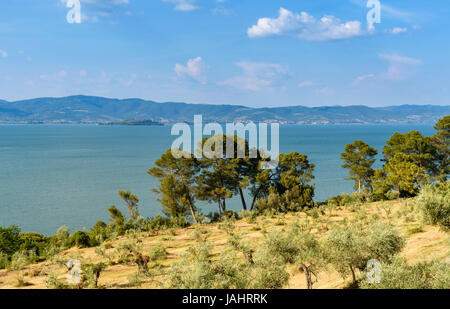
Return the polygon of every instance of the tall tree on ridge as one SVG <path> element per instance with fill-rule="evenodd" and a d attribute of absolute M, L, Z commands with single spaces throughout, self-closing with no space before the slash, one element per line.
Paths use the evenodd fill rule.
<path fill-rule="evenodd" d="M 355 181 L 355 188 L 361 194 L 363 187 L 371 191 L 371 178 L 374 173 L 372 166 L 375 161 L 374 157 L 378 154 L 376 149 L 371 147 L 366 143 L 360 140 L 357 140 L 352 143 L 345 146 L 345 152 L 341 153 L 341 159 L 344 160 L 343 168 L 349 168 L 349 179 Z"/>

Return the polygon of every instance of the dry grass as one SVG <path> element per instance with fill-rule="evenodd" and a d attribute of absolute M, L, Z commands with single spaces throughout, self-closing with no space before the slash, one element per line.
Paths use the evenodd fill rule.
<path fill-rule="evenodd" d="M 264 233 L 273 229 L 286 229 L 291 223 L 304 224 L 309 221 L 314 227 L 313 232 L 319 237 L 325 235 L 330 227 L 335 224 L 344 224 L 353 220 L 364 221 L 372 220 L 389 222 L 397 227 L 401 233 L 407 240 L 406 246 L 400 254 L 411 263 L 433 259 L 448 260 L 450 255 L 450 242 L 449 234 L 441 231 L 436 227 L 421 224 L 413 208 L 413 200 L 400 200 L 396 201 L 369 203 L 355 207 L 350 206 L 333 209 L 324 209 L 325 214 L 314 215 L 303 213 L 259 217 L 251 223 L 249 219 L 243 219 L 236 222 L 236 231 L 246 235 L 242 238 L 253 246 L 264 238 Z M 214 244 L 213 254 L 218 254 L 226 244 L 228 236 L 225 231 L 219 228 L 219 224 L 211 224 L 175 230 L 160 231 L 157 235 L 146 233 L 141 233 L 137 236 L 142 242 L 142 252 L 147 255 L 151 248 L 159 245 L 164 247 L 168 253 L 167 259 L 149 263 L 152 275 L 134 284 L 130 280 L 137 271 L 137 265 L 110 264 L 100 275 L 99 286 L 103 288 L 158 288 L 165 278 L 164 273 L 195 241 L 194 232 L 196 228 L 202 230 L 204 235 L 208 235 L 208 240 Z M 16 288 L 18 275 L 22 276 L 28 285 L 20 288 L 34 289 L 46 287 L 47 274 L 51 271 L 56 273 L 60 281 L 65 283 L 66 268 L 51 261 L 47 261 L 29 266 L 20 272 L 7 270 L 0 270 L 0 289 Z M 78 258 L 81 262 L 94 263 L 107 261 L 96 253 L 96 248 L 78 249 L 73 248 L 59 254 L 58 259 L 63 260 Z M 316 288 L 343 288 L 348 284 L 335 271 L 329 270 L 318 274 L 318 283 L 313 286 Z M 287 288 L 306 288 L 304 275 L 290 265 L 289 270 L 291 276 Z M 105 250 L 109 254 L 113 253 L 121 241 L 126 240 L 125 236 L 110 242 L 113 247 Z"/>

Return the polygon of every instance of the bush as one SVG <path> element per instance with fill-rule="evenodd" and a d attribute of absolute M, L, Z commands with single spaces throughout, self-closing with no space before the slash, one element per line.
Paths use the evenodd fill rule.
<path fill-rule="evenodd" d="M 67 241 L 70 236 L 69 230 L 67 226 L 60 226 L 62 227 L 58 228 L 56 235 L 56 238 L 58 242 L 60 245 L 64 245 Z"/>
<path fill-rule="evenodd" d="M 10 267 L 13 270 L 20 270 L 24 268 L 26 266 L 35 262 L 36 262 L 37 258 L 36 254 L 34 250 L 20 250 L 22 251 L 18 251 L 12 255 Z"/>
<path fill-rule="evenodd" d="M 355 192 L 350 194 L 345 194 L 345 193 L 329 199 L 327 199 L 327 204 L 330 206 L 343 206 L 359 204 L 365 201 L 366 199 L 364 194 Z"/>
<path fill-rule="evenodd" d="M 0 269 L 4 269 L 8 267 L 9 265 L 9 259 L 7 254 L 0 251 Z"/>
<path fill-rule="evenodd" d="M 147 219 L 145 225 L 147 230 L 162 230 L 167 229 L 173 227 L 173 222 L 170 218 L 164 217 L 160 216 L 162 215 L 157 215 L 156 217 Z"/>
<path fill-rule="evenodd" d="M 391 225 L 381 223 L 377 223 L 366 227 L 341 227 L 333 228 L 325 238 L 325 247 L 327 250 L 328 260 L 342 276 L 344 278 L 351 274 L 354 283 L 357 280 L 356 275 L 356 270 L 363 270 L 369 260 L 374 259 L 388 263 L 392 259 L 394 255 L 401 251 L 405 244 L 404 240 Z"/>
<path fill-rule="evenodd" d="M 420 193 L 416 198 L 416 203 L 420 209 L 425 222 L 434 225 L 438 225 L 445 230 L 450 230 L 450 182 L 448 181 L 444 183 L 440 183 L 423 187 Z"/>
<path fill-rule="evenodd" d="M 389 200 L 394 200 L 399 198 L 400 196 L 400 192 L 395 190 L 390 190 L 385 193 L 385 197 Z"/>
<path fill-rule="evenodd" d="M 225 211 L 222 215 L 222 217 L 224 217 L 230 219 L 237 219 L 239 218 L 238 214 L 235 211 L 231 210 L 227 210 L 229 211 Z"/>
<path fill-rule="evenodd" d="M 151 249 L 149 253 L 149 257 L 151 261 L 161 260 L 165 260 L 167 258 L 168 254 L 166 250 L 163 246 L 159 245 L 152 248 Z"/>
<path fill-rule="evenodd" d="M 407 264 L 406 260 L 398 258 L 396 258 L 391 264 L 383 263 L 381 265 L 380 283 L 368 283 L 366 280 L 362 280 L 360 284 L 360 288 L 367 289 L 450 289 L 450 277 L 449 275 L 450 269 L 449 265 L 437 262 L 438 261 L 421 263 L 411 266 Z"/>
<path fill-rule="evenodd" d="M 39 256 L 44 254 L 46 246 L 48 245 L 48 238 L 43 235 L 36 233 L 24 233 L 19 235 L 19 238 L 21 243 L 20 250 L 26 250 L 24 251 L 32 250 Z"/>
<path fill-rule="evenodd" d="M 79 248 L 85 248 L 90 246 L 90 238 L 88 233 L 83 231 L 76 231 L 76 232 L 72 234 L 69 238 L 67 242 L 67 244 L 69 247 L 73 247 L 75 246 Z"/>
<path fill-rule="evenodd" d="M 85 275 L 86 282 L 85 282 L 88 286 L 90 285 L 97 289 L 98 285 L 98 281 L 100 277 L 101 272 L 106 268 L 106 264 L 102 263 L 94 264 L 88 263 L 90 264 L 83 264 L 82 267 L 83 274 Z"/>
<path fill-rule="evenodd" d="M 267 249 L 261 247 L 254 255 L 252 262 L 242 259 L 235 250 L 223 250 L 217 258 L 212 259 L 211 254 L 212 244 L 208 242 L 197 233 L 197 241 L 195 245 L 188 249 L 187 253 L 183 255 L 179 262 L 175 263 L 171 268 L 168 274 L 168 280 L 165 287 L 169 288 L 198 289 L 275 289 L 283 287 L 286 284 L 289 277 L 285 269 L 285 265 L 280 263 L 280 259 L 271 255 Z"/>
<path fill-rule="evenodd" d="M 19 250 L 21 242 L 20 241 L 19 235 L 20 233 L 20 229 L 13 225 L 11 227 L 5 228 L 0 227 L 0 252 L 2 252 L 9 256 L 10 256 Z"/>

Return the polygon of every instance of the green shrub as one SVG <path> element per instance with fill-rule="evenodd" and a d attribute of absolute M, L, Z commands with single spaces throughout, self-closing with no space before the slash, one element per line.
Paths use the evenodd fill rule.
<path fill-rule="evenodd" d="M 367 289 L 446 289 L 450 289 L 450 266 L 436 261 L 430 262 L 420 263 L 412 266 L 408 265 L 405 259 L 397 258 L 390 264 L 384 263 L 381 264 L 380 283 L 370 283 L 365 280 L 361 280 L 360 284 L 360 288 Z"/>
<path fill-rule="evenodd" d="M 20 250 L 13 254 L 11 259 L 10 268 L 13 270 L 20 270 L 24 268 L 26 266 L 35 262 L 36 262 L 37 258 L 36 254 L 34 250 Z"/>
<path fill-rule="evenodd" d="M 331 229 L 329 233 L 324 240 L 327 251 L 328 260 L 341 275 L 344 278 L 351 274 L 354 283 L 357 281 L 357 270 L 363 270 L 366 266 L 367 262 L 372 259 L 377 259 L 386 263 L 390 261 L 394 255 L 401 251 L 405 244 L 405 241 L 391 225 L 382 223 L 376 223 L 366 227 L 356 227 L 352 226 L 346 227 L 338 227 Z"/>
<path fill-rule="evenodd" d="M 399 198 L 400 196 L 400 192 L 395 190 L 390 190 L 385 193 L 385 197 L 389 200 L 394 200 Z"/>
<path fill-rule="evenodd" d="M 94 287 L 95 288 L 99 287 L 98 286 L 98 281 L 100 277 L 101 272 L 106 268 L 106 264 L 102 263 L 94 264 L 88 263 L 90 264 L 83 264 L 82 267 L 83 274 L 85 275 L 86 282 L 85 282 L 89 287 L 89 285 Z"/>
<path fill-rule="evenodd" d="M 285 265 L 280 263 L 280 259 L 270 254 L 267 249 L 259 248 L 251 260 L 244 260 L 235 250 L 222 250 L 218 257 L 213 259 L 211 256 L 212 244 L 208 242 L 198 233 L 196 233 L 197 241 L 182 257 L 179 261 L 171 266 L 165 286 L 167 288 L 202 289 L 275 289 L 283 287 L 286 284 L 289 277 L 285 269 Z"/>
<path fill-rule="evenodd" d="M 88 233 L 83 231 L 76 231 L 76 232 L 72 234 L 69 238 L 67 242 L 67 244 L 69 247 L 73 247 L 75 246 L 79 248 L 85 248 L 90 246 L 90 238 Z"/>
<path fill-rule="evenodd" d="M 359 204 L 365 201 L 366 199 L 364 194 L 353 192 L 355 193 L 347 194 L 343 194 L 327 199 L 327 204 L 330 206 L 345 206 Z"/>
<path fill-rule="evenodd" d="M 8 267 L 9 267 L 9 258 L 7 254 L 0 251 L 0 269 L 4 269 Z"/>
<path fill-rule="evenodd" d="M 23 233 L 19 235 L 20 243 L 21 243 L 20 247 L 20 250 L 34 250 L 37 256 L 44 255 L 44 253 L 45 249 L 48 244 L 48 238 L 43 235 L 36 233 Z"/>
<path fill-rule="evenodd" d="M 450 230 L 450 182 L 448 181 L 444 183 L 440 183 L 423 187 L 420 193 L 416 198 L 416 202 L 421 212 L 425 222 L 434 225 L 438 225 L 445 230 Z"/>
<path fill-rule="evenodd" d="M 62 245 L 66 244 L 67 241 L 70 236 L 69 230 L 67 226 L 60 226 L 62 227 L 58 228 L 56 235 L 56 238 L 59 244 Z"/>
<path fill-rule="evenodd" d="M 161 260 L 165 260 L 167 258 L 168 254 L 166 250 L 163 246 L 159 245 L 154 247 L 149 251 L 149 257 L 151 261 Z"/>
<path fill-rule="evenodd" d="M 9 256 L 10 256 L 20 249 L 21 242 L 19 237 L 20 233 L 20 229 L 13 225 L 11 227 L 5 228 L 0 227 L 0 252 L 2 252 Z"/>

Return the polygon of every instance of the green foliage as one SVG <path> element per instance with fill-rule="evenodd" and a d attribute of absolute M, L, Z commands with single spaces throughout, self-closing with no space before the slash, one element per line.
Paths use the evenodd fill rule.
<path fill-rule="evenodd" d="M 8 255 L 9 256 L 13 254 L 20 249 L 20 239 L 19 235 L 20 233 L 20 229 L 13 225 L 11 227 L 5 228 L 0 227 L 0 252 L 2 252 Z"/>
<path fill-rule="evenodd" d="M 258 179 L 260 191 L 259 195 L 263 195 L 255 203 L 256 209 L 260 212 L 264 212 L 268 210 L 277 212 L 298 211 L 305 207 L 312 207 L 314 204 L 313 200 L 314 192 L 314 186 L 309 184 L 314 177 L 312 173 L 314 169 L 314 164 L 310 164 L 306 155 L 294 152 L 289 154 L 280 154 L 279 159 L 279 163 L 276 169 L 272 170 L 264 170 Z"/>
<path fill-rule="evenodd" d="M 327 199 L 327 204 L 330 206 L 343 206 L 356 205 L 360 204 L 365 201 L 365 196 L 366 195 L 355 192 L 350 194 L 345 194 L 345 193 L 329 199 Z"/>
<path fill-rule="evenodd" d="M 377 201 L 381 200 L 390 199 L 388 195 L 388 194 L 392 188 L 392 187 L 386 180 L 386 174 L 384 170 L 385 169 L 375 169 L 373 174 L 371 178 L 372 188 L 372 200 Z"/>
<path fill-rule="evenodd" d="M 450 289 L 450 269 L 449 265 L 437 261 L 431 262 L 425 262 L 410 266 L 407 263 L 405 259 L 395 258 L 392 263 L 382 263 L 381 266 L 380 283 L 369 283 L 365 280 L 361 280 L 359 287 L 365 289 L 446 289 Z"/>
<path fill-rule="evenodd" d="M 96 223 L 91 230 L 90 229 L 89 236 L 91 241 L 91 245 L 95 245 L 95 246 L 100 244 L 107 239 L 108 239 L 112 231 L 108 225 L 102 221 L 97 221 Z"/>
<path fill-rule="evenodd" d="M 445 230 L 450 230 L 450 182 L 448 181 L 443 183 L 439 183 L 423 187 L 420 193 L 416 198 L 416 204 L 418 205 L 424 219 L 425 223 L 433 224 L 434 225 L 438 225 Z"/>
<path fill-rule="evenodd" d="M 47 274 L 46 283 L 47 288 L 52 289 L 69 289 L 70 287 L 66 284 L 59 280 L 57 276 L 54 272 L 50 272 Z"/>
<path fill-rule="evenodd" d="M 437 174 L 437 167 L 434 162 L 434 159 L 436 155 L 436 149 L 433 144 L 432 137 L 423 137 L 419 131 L 411 131 L 406 133 L 396 133 L 387 141 L 387 145 L 383 149 L 384 158 L 389 161 L 395 158 L 398 154 L 402 154 L 408 157 L 410 162 L 419 167 L 422 171 L 430 176 Z"/>
<path fill-rule="evenodd" d="M 56 238 L 58 242 L 58 243 L 62 245 L 65 244 L 70 236 L 69 230 L 67 226 L 63 226 L 59 228 L 58 229 L 56 234 Z"/>
<path fill-rule="evenodd" d="M 107 267 L 106 264 L 102 263 L 92 264 L 94 263 L 86 263 L 82 264 L 82 270 L 84 277 L 86 281 L 85 282 L 88 286 L 90 285 L 97 289 L 98 286 L 98 281 L 100 277 L 101 272 Z"/>
<path fill-rule="evenodd" d="M 163 217 L 160 215 L 155 216 L 157 217 L 152 218 L 148 218 L 145 223 L 146 229 L 150 231 L 153 230 L 162 230 L 174 227 L 184 227 L 184 221 L 183 219 L 183 224 L 180 225 L 181 222 L 179 218 L 174 217 L 176 218 L 171 219 L 169 218 Z"/>
<path fill-rule="evenodd" d="M 240 258 L 235 250 L 225 250 L 221 252 L 217 258 L 213 259 L 211 255 L 212 245 L 198 233 L 196 233 L 197 241 L 195 245 L 189 248 L 186 254 L 176 263 L 170 269 L 165 287 L 170 288 L 201 289 L 274 289 L 283 287 L 287 282 L 289 276 L 280 260 L 275 258 L 266 250 L 262 248 L 256 251 L 251 261 Z"/>
<path fill-rule="evenodd" d="M 158 245 L 156 246 L 151 248 L 149 252 L 149 257 L 151 261 L 164 260 L 167 258 L 168 254 L 165 247 L 161 246 L 162 245 Z"/>
<path fill-rule="evenodd" d="M 288 234 L 277 231 L 270 232 L 264 244 L 269 252 L 270 255 L 281 258 L 282 262 L 288 264 L 296 264 L 305 274 L 307 287 L 312 290 L 313 285 L 317 280 L 317 272 L 326 264 L 325 259 L 324 252 L 320 244 L 313 235 L 294 226 Z M 312 281 L 314 276 L 316 281 Z"/>
<path fill-rule="evenodd" d="M 67 241 L 67 245 L 70 247 L 74 247 L 75 246 L 79 248 L 85 248 L 90 246 L 90 241 L 91 241 L 88 233 L 84 231 L 77 231 L 71 235 Z"/>
<path fill-rule="evenodd" d="M 375 161 L 374 157 L 378 154 L 376 149 L 371 147 L 366 143 L 360 140 L 357 140 L 352 143 L 345 146 L 345 152 L 341 153 L 341 159 L 344 160 L 343 168 L 349 169 L 349 179 L 355 181 L 355 189 L 357 189 L 359 193 L 365 191 L 369 192 L 372 191 L 371 178 L 374 173 L 372 166 Z"/>
<path fill-rule="evenodd" d="M 428 183 L 428 178 L 423 169 L 415 163 L 413 157 L 410 155 L 406 155 L 402 153 L 397 153 L 388 161 L 384 167 L 386 174 L 386 180 L 390 187 L 394 188 L 400 193 L 400 197 L 409 197 L 417 194 L 422 186 Z"/>
<path fill-rule="evenodd" d="M 432 138 L 432 143 L 436 149 L 435 158 L 435 163 L 439 170 L 437 178 L 441 181 L 446 181 L 450 172 L 450 115 L 448 115 L 439 120 L 434 127 L 437 132 Z"/>
<path fill-rule="evenodd" d="M 198 160 L 191 154 L 174 149 L 175 157 L 171 149 L 168 149 L 155 163 L 156 166 L 148 170 L 148 174 L 159 179 L 159 185 L 158 189 L 154 189 L 154 192 L 161 194 L 161 198 L 158 200 L 162 205 L 164 213 L 170 217 L 190 216 L 196 223 L 196 208 L 194 202 L 194 184 L 200 168 Z"/>
<path fill-rule="evenodd" d="M 9 267 L 9 258 L 7 254 L 5 253 L 0 251 L 0 269 L 4 269 L 8 267 Z"/>
<path fill-rule="evenodd" d="M 126 204 L 127 205 L 131 221 L 134 222 L 138 219 L 140 215 L 138 210 L 138 206 L 139 200 L 137 196 L 132 194 L 131 194 L 130 190 L 126 191 L 119 190 L 118 192 L 119 196 L 123 199 Z"/>
<path fill-rule="evenodd" d="M 13 270 L 20 270 L 24 268 L 26 266 L 35 262 L 36 262 L 37 258 L 36 252 L 33 250 L 21 250 L 16 252 L 12 255 L 10 267 Z"/>
<path fill-rule="evenodd" d="M 377 259 L 380 261 L 387 262 L 404 247 L 405 243 L 404 239 L 398 235 L 397 231 L 393 229 L 391 225 L 380 223 L 375 223 L 366 228 L 352 226 L 346 227 L 336 227 L 330 230 L 329 234 L 325 238 L 325 246 L 327 249 L 328 260 L 334 267 L 344 278 L 351 274 L 354 283 L 356 281 L 356 271 L 364 269 L 368 261 L 372 259 Z"/>

